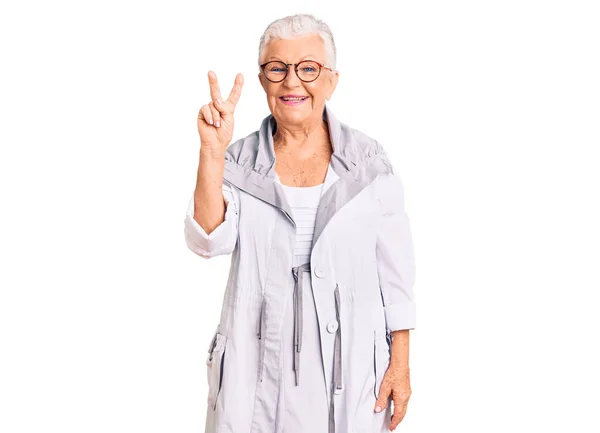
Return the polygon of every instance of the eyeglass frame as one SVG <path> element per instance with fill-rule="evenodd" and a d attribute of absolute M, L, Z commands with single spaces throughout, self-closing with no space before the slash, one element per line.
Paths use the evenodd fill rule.
<path fill-rule="evenodd" d="M 279 83 L 285 80 L 289 72 L 289 66 L 294 66 L 294 70 L 297 76 L 301 81 L 306 82 L 313 82 L 319 78 L 322 69 L 324 68 L 334 72 L 333 69 L 315 60 L 306 59 L 297 63 L 293 63 L 287 64 L 285 62 L 278 60 L 272 60 L 263 64 L 259 66 L 261 71 L 267 80 L 274 83 Z M 299 77 L 298 72 L 298 65 L 304 62 L 311 62 L 316 63 L 319 67 L 319 72 L 317 76 L 312 80 L 307 81 Z M 264 71 L 264 67 L 268 64 L 274 62 L 281 63 L 286 66 L 286 73 L 282 79 L 278 81 L 274 81 L 268 78 Z"/>

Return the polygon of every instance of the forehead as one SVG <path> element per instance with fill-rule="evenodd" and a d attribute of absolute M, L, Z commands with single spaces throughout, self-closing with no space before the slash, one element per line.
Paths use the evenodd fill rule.
<path fill-rule="evenodd" d="M 282 60 L 288 63 L 294 63 L 306 58 L 325 62 L 326 52 L 324 42 L 318 34 L 314 33 L 293 39 L 274 39 L 269 41 L 265 48 L 264 62 L 272 60 Z"/>

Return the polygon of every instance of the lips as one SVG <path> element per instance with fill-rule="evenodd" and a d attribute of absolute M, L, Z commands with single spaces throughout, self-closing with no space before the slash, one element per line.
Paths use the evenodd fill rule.
<path fill-rule="evenodd" d="M 278 98 L 285 101 L 300 101 L 304 100 L 308 98 L 308 96 L 296 95 L 286 95 Z"/>

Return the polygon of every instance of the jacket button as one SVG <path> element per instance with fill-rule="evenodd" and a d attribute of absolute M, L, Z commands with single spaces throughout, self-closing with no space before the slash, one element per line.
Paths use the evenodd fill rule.
<path fill-rule="evenodd" d="M 324 275 L 324 271 L 320 268 L 316 268 L 315 271 L 315 275 L 320 278 L 322 278 Z"/>
<path fill-rule="evenodd" d="M 327 331 L 330 333 L 334 333 L 336 332 L 338 328 L 338 324 L 337 320 L 333 320 L 327 324 Z"/>

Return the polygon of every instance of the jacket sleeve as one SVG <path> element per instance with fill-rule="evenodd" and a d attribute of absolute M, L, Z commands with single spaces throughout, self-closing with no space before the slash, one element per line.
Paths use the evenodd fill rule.
<path fill-rule="evenodd" d="M 404 208 L 404 190 L 402 181 L 398 175 L 391 173 L 382 174 L 382 192 L 378 198 L 380 212 L 377 229 L 376 254 L 380 289 L 383 301 L 388 331 L 414 329 L 416 324 L 416 308 L 413 289 L 415 277 L 415 262 L 413 244 L 409 220 Z"/>
<path fill-rule="evenodd" d="M 194 196 L 191 197 L 184 220 L 184 231 L 186 243 L 189 249 L 199 256 L 207 259 L 215 256 L 229 254 L 234 250 L 238 235 L 238 224 L 239 192 L 225 181 L 223 181 L 222 188 L 223 194 L 226 204 L 225 220 L 209 234 L 202 228 L 194 218 Z"/>

